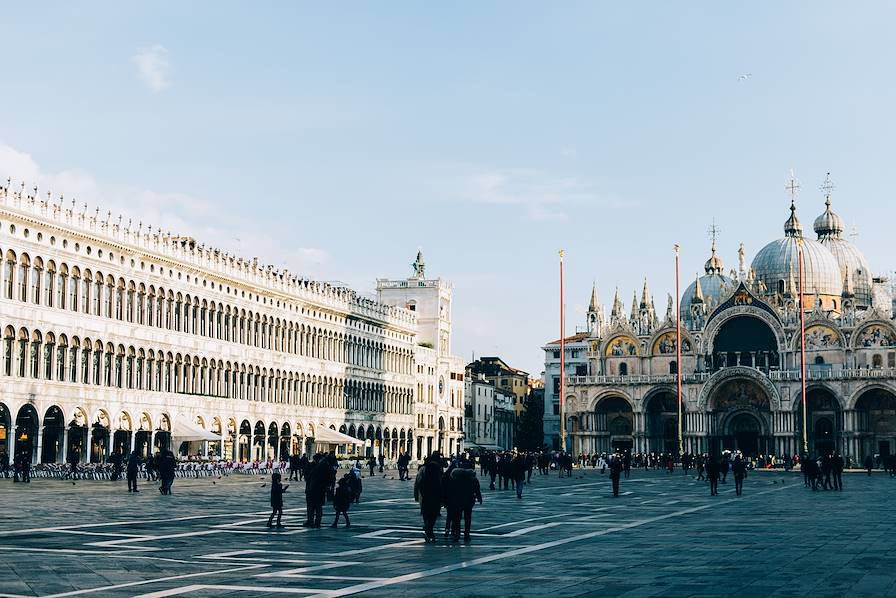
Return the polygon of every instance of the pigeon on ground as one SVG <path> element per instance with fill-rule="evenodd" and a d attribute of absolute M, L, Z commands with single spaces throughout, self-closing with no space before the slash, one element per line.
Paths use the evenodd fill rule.
<path fill-rule="evenodd" d="M 264 484 L 263 482 L 261 485 L 262 488 L 266 486 L 265 482 Z"/>

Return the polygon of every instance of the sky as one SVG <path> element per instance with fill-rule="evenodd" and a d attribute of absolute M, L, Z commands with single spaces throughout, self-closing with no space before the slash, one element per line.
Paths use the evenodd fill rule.
<path fill-rule="evenodd" d="M 373 292 L 376 277 L 405 278 L 418 247 L 424 251 L 428 274 L 454 283 L 454 352 L 464 357 L 496 354 L 537 376 L 543 369 L 542 344 L 559 337 L 558 249 L 566 250 L 567 333 L 582 325 L 593 281 L 607 310 L 617 287 L 627 309 L 646 276 L 660 313 L 674 287 L 674 243 L 681 244 L 683 290 L 709 257 L 708 228 L 715 219 L 726 269 L 737 266 L 736 247 L 743 241 L 749 261 L 765 243 L 782 236 L 790 199 L 784 188 L 791 168 L 802 187 L 796 203 L 805 230 L 824 208 L 820 185 L 828 171 L 834 183 L 833 202 L 877 274 L 890 275 L 896 264 L 889 246 L 896 213 L 893 188 L 896 90 L 893 3 L 454 2 L 394 2 L 386 3 L 209 2 L 12 4 L 4 7 L 4 48 L 0 55 L 0 175 L 108 213 L 173 232 L 319 280 L 344 282 L 361 292 Z"/>

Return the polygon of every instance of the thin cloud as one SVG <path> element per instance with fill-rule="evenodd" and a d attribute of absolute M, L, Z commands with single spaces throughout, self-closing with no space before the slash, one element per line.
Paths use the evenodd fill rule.
<path fill-rule="evenodd" d="M 13 185 L 24 183 L 27 191 L 37 185 L 41 196 L 52 191 L 51 201 L 58 201 L 59 194 L 64 193 L 64 206 L 70 209 L 75 199 L 74 209 L 79 212 L 88 204 L 86 212 L 117 223 L 120 214 L 122 225 L 135 230 L 140 225 L 146 233 L 151 225 L 153 230 L 193 236 L 199 243 L 220 248 L 246 259 L 257 257 L 263 264 L 271 264 L 278 268 L 286 267 L 295 274 L 318 278 L 330 257 L 326 250 L 310 247 L 295 247 L 276 238 L 267 230 L 247 228 L 246 222 L 229 211 L 223 210 L 213 201 L 178 192 L 164 192 L 125 186 L 104 185 L 88 172 L 74 168 L 54 173 L 43 171 L 31 155 L 0 143 L 0 176 L 13 178 Z"/>
<path fill-rule="evenodd" d="M 170 81 L 169 77 L 170 65 L 168 61 L 168 50 L 163 46 L 159 45 L 155 45 L 148 48 L 141 49 L 132 59 L 137 68 L 139 78 L 148 88 L 155 93 L 159 93 L 170 86 Z"/>

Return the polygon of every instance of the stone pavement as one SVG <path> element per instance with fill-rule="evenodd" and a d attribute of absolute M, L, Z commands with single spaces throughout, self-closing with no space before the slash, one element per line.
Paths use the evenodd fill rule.
<path fill-rule="evenodd" d="M 309 530 L 299 527 L 304 515 L 303 484 L 294 483 L 286 495 L 285 529 L 276 532 L 266 529 L 269 489 L 260 477 L 235 476 L 225 479 L 176 480 L 173 496 L 161 496 L 153 483 L 141 481 L 141 494 L 127 494 L 125 483 L 36 480 L 27 486 L 0 479 L 0 595 L 7 596 L 313 596 L 546 596 L 805 596 L 896 596 L 896 524 L 893 513 L 896 480 L 882 474 L 846 476 L 844 493 L 807 491 L 799 474 L 757 472 L 747 478 L 744 497 L 734 497 L 732 480 L 713 498 L 705 485 L 681 474 L 636 471 L 622 483 L 623 497 L 611 498 L 608 478 L 590 469 L 567 480 L 536 475 L 520 501 L 512 491 L 483 491 L 485 504 L 474 511 L 474 536 L 472 545 L 423 544 L 411 483 L 379 477 L 365 479 L 362 503 L 351 509 L 352 528 Z M 332 509 L 327 506 L 324 524 L 330 524 Z"/>

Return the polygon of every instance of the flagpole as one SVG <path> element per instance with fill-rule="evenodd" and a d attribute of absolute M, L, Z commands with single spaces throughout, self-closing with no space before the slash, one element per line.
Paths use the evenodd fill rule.
<path fill-rule="evenodd" d="M 560 295 L 560 396 L 559 400 L 560 424 L 560 449 L 566 452 L 565 391 L 565 320 L 564 297 L 564 267 L 563 260 L 565 252 L 562 248 L 559 252 Z"/>
<path fill-rule="evenodd" d="M 678 418 L 678 448 L 679 458 L 683 453 L 683 428 L 682 389 L 681 374 L 682 368 L 681 345 L 681 326 L 680 297 L 679 260 L 680 246 L 676 243 L 674 247 L 675 253 L 675 284 L 676 306 L 676 374 Z"/>
<path fill-rule="evenodd" d="M 801 367 L 800 371 L 801 389 L 802 416 L 803 455 L 808 455 L 807 412 L 806 369 L 805 340 L 805 312 L 803 303 L 804 295 L 804 281 L 803 283 L 804 272 L 803 241 L 799 238 L 798 243 L 798 251 L 799 289 L 798 298 L 799 304 L 800 326 L 801 345 L 800 358 Z"/>

